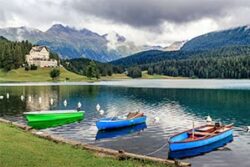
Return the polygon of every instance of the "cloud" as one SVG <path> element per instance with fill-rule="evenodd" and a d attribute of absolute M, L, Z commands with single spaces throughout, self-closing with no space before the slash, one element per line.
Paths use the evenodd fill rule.
<path fill-rule="evenodd" d="M 185 40 L 207 32 L 242 25 L 249 24 L 250 4 L 250 0 L 55 0 L 27 0 L 23 1 L 17 0 L 0 0 L 0 27 L 6 27 L 27 26 L 37 28 L 45 31 L 53 24 L 60 23 L 78 28 L 87 28 L 98 33 L 103 34 L 112 31 L 118 32 L 129 40 L 142 44 L 160 44 L 165 45 L 177 40 Z"/>
<path fill-rule="evenodd" d="M 65 4 L 80 13 L 85 13 L 89 14 L 106 19 L 112 20 L 112 21 L 137 27 L 157 27 L 165 21 L 177 24 L 198 20 L 205 18 L 212 18 L 216 19 L 221 17 L 225 17 L 230 13 L 228 12 L 243 7 L 248 8 L 250 4 L 249 0 L 173 0 L 108 0 L 90 0 L 88 1 L 76 0 L 74 1 L 66 1 Z"/>

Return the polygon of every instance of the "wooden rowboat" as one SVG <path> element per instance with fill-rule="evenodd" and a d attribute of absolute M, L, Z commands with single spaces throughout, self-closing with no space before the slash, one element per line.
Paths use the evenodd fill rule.
<path fill-rule="evenodd" d="M 180 133 L 173 136 L 169 138 L 169 147 L 170 151 L 174 151 L 190 149 L 196 148 L 211 144 L 220 140 L 222 140 L 232 135 L 233 133 L 233 125 L 227 125 L 221 126 L 217 124 L 215 125 L 206 125 L 194 128 Z"/>

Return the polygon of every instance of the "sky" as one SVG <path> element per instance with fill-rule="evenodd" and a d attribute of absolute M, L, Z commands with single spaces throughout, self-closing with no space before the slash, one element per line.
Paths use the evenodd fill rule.
<path fill-rule="evenodd" d="M 54 24 L 58 23 L 79 29 L 86 28 L 98 33 L 103 34 L 111 32 L 116 32 L 124 36 L 129 40 L 133 41 L 141 45 L 159 45 L 166 46 L 175 41 L 188 40 L 199 35 L 209 32 L 250 24 L 249 16 L 250 14 L 250 0 L 22 0 L 0 0 L 0 28 L 11 27 L 15 27 L 24 26 L 36 28 L 45 31 Z"/>

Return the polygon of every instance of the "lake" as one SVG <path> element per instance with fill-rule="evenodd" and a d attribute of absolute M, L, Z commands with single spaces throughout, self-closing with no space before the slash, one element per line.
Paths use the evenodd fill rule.
<path fill-rule="evenodd" d="M 5 96 L 0 102 L 0 117 L 25 124 L 26 122 L 21 113 L 28 111 L 41 110 L 72 109 L 76 108 L 78 102 L 82 102 L 82 108 L 87 112 L 84 121 L 69 124 L 54 128 L 40 130 L 72 139 L 104 147 L 115 149 L 121 149 L 130 152 L 159 157 L 168 158 L 168 147 L 167 143 L 169 136 L 192 127 L 192 121 L 197 126 L 205 123 L 208 114 L 216 121 L 226 124 L 234 123 L 235 127 L 234 132 L 234 141 L 229 143 L 223 148 L 201 155 L 190 158 L 185 158 L 184 161 L 191 162 L 193 166 L 200 167 L 217 167 L 238 166 L 247 167 L 250 163 L 249 155 L 250 149 L 250 132 L 246 132 L 246 127 L 250 125 L 250 80 L 126 80 L 122 81 L 110 81 L 94 83 L 43 83 L 37 84 L 33 83 L 19 84 L 0 84 L 0 95 Z M 121 132 L 115 132 L 107 134 L 98 133 L 95 122 L 102 117 L 115 116 L 138 110 L 142 111 L 148 116 L 147 125 L 125 129 Z M 104 111 L 104 116 L 97 112 L 95 108 L 98 103 Z M 54 98 L 54 104 L 50 105 L 50 98 Z M 154 122 L 155 117 L 160 117 L 159 122 Z M 10 95 L 9 99 L 5 99 L 8 92 Z M 64 106 L 64 100 L 67 100 L 67 107 Z M 39 96 L 43 102 L 39 103 Z M 21 99 L 22 94 L 25 98 Z"/>

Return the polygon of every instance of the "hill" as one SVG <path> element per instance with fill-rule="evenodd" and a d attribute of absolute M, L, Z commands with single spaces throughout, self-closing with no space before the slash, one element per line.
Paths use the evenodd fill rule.
<path fill-rule="evenodd" d="M 197 51 L 182 51 L 184 50 L 176 51 L 164 51 L 166 52 L 156 50 L 150 51 L 146 51 L 135 54 L 112 62 L 111 63 L 115 65 L 127 67 L 131 66 L 148 64 L 152 64 L 165 61 L 168 60 L 176 60 L 189 59 L 193 59 L 201 57 L 205 58 L 214 57 L 224 57 L 237 56 L 241 56 L 250 55 L 250 45 L 248 46 L 237 46 L 227 47 L 216 49 Z"/>
<path fill-rule="evenodd" d="M 238 27 L 225 30 L 212 32 L 196 37 L 185 43 L 181 50 L 186 51 L 187 51 L 208 50 L 213 49 L 228 47 L 235 46 L 241 46 L 250 45 L 250 26 L 240 26 L 242 27 Z"/>
<path fill-rule="evenodd" d="M 50 79 L 50 74 L 51 68 L 38 68 L 37 70 L 33 70 L 25 71 L 25 69 L 24 68 L 20 68 L 18 69 L 12 70 L 8 72 L 6 72 L 2 70 L 0 70 L 0 82 L 45 82 L 52 81 L 51 77 Z M 69 71 L 64 68 L 61 67 L 60 70 L 61 73 L 59 78 L 58 81 L 65 81 L 67 77 L 69 80 L 70 81 L 86 81 L 88 80 L 87 77 L 76 74 Z"/>
<path fill-rule="evenodd" d="M 216 49 L 207 50 L 199 51 L 182 51 L 168 52 L 150 51 L 138 53 L 129 57 L 118 60 L 111 63 L 113 64 L 122 66 L 127 68 L 133 66 L 137 66 L 141 68 L 142 71 L 147 70 L 150 74 L 154 74 L 172 76 L 190 77 L 197 78 L 250 78 L 250 46 L 233 46 L 231 47 L 227 47 Z"/>

